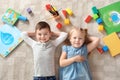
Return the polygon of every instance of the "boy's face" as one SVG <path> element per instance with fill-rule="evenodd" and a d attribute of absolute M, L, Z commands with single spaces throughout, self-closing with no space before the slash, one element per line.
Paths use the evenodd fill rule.
<path fill-rule="evenodd" d="M 80 31 L 75 31 L 71 34 L 70 38 L 70 42 L 73 47 L 78 48 L 82 46 L 84 42 L 85 38 L 85 35 L 79 32 Z"/>
<path fill-rule="evenodd" d="M 51 36 L 51 31 L 50 33 L 49 29 L 45 28 L 40 30 L 38 28 L 36 31 L 36 37 L 37 41 L 44 43 L 48 41 L 49 41 L 49 40 Z"/>

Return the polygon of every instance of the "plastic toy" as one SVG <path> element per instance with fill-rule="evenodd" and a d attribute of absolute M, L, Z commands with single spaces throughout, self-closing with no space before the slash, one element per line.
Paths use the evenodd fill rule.
<path fill-rule="evenodd" d="M 92 11 L 94 14 L 98 14 L 98 11 L 96 7 L 94 7 L 96 6 L 92 7 Z"/>
<path fill-rule="evenodd" d="M 27 21 L 27 17 L 20 15 L 18 18 L 18 19 L 23 21 Z"/>
<path fill-rule="evenodd" d="M 59 15 L 58 11 L 52 6 L 53 5 L 48 4 L 47 3 L 46 8 L 54 17 L 60 16 Z"/>
<path fill-rule="evenodd" d="M 19 16 L 21 15 L 12 9 L 10 7 L 4 14 L 2 17 L 2 21 L 10 25 L 14 25 L 17 21 Z"/>
<path fill-rule="evenodd" d="M 66 10 L 69 15 L 72 16 L 73 14 L 72 10 L 68 8 Z"/>
<path fill-rule="evenodd" d="M 95 21 L 99 24 L 100 24 L 104 21 L 100 18 L 99 18 Z"/>
<path fill-rule="evenodd" d="M 119 54 L 120 54 L 120 40 L 117 34 L 115 33 L 117 32 L 113 32 L 113 33 L 103 38 L 103 40 L 106 46 L 108 46 L 111 56 L 113 56 L 113 57 Z"/>
<path fill-rule="evenodd" d="M 105 53 L 106 52 L 108 51 L 108 47 L 107 46 L 103 46 L 102 49 Z"/>
<path fill-rule="evenodd" d="M 103 31 L 104 29 L 104 27 L 101 23 L 98 27 L 99 32 L 100 31 Z"/>
<path fill-rule="evenodd" d="M 33 11 L 29 8 L 27 8 L 27 11 L 30 15 L 32 12 Z"/>
<path fill-rule="evenodd" d="M 101 49 L 103 48 L 97 48 L 98 51 L 101 55 L 104 51 Z"/>
<path fill-rule="evenodd" d="M 64 22 L 66 25 L 70 24 L 70 20 L 69 19 L 65 19 Z"/>
<path fill-rule="evenodd" d="M 62 27 L 62 24 L 60 23 L 59 23 L 55 26 L 59 29 L 63 28 Z"/>
<path fill-rule="evenodd" d="M 97 14 L 93 14 L 93 19 L 95 19 L 96 20 L 99 16 Z"/>
<path fill-rule="evenodd" d="M 109 5 L 103 7 L 99 9 L 99 12 L 100 16 L 104 22 L 104 25 L 103 23 L 106 33 L 109 34 L 110 34 L 114 32 L 120 32 L 120 24 L 119 26 L 120 22 L 120 1 L 113 3 Z M 111 17 L 111 22 L 110 20 Z"/>
<path fill-rule="evenodd" d="M 66 10 L 62 10 L 62 12 L 65 18 L 67 18 L 67 11 Z"/>
<path fill-rule="evenodd" d="M 86 19 L 85 20 L 86 23 L 88 23 L 92 20 L 92 16 L 88 15 Z"/>

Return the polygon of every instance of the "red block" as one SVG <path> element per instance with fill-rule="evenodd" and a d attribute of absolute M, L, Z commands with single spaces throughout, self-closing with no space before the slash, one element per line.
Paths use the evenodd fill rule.
<path fill-rule="evenodd" d="M 65 17 L 66 19 L 67 17 L 67 11 L 66 10 L 62 10 L 62 12 Z"/>
<path fill-rule="evenodd" d="M 104 52 L 102 48 L 97 48 L 98 52 L 101 54 Z"/>
<path fill-rule="evenodd" d="M 85 20 L 86 23 L 88 23 L 92 20 L 92 16 L 88 15 L 86 19 Z"/>
<path fill-rule="evenodd" d="M 49 4 L 47 4 L 46 7 L 47 10 L 51 10 L 51 5 Z"/>
<path fill-rule="evenodd" d="M 62 24 L 60 23 L 59 23 L 55 26 L 59 29 L 63 28 L 62 27 Z"/>

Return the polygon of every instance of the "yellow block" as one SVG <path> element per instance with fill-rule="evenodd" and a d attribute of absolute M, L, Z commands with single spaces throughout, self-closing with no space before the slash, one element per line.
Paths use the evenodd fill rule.
<path fill-rule="evenodd" d="M 99 31 L 103 31 L 104 29 L 103 25 L 99 25 L 98 28 Z"/>
<path fill-rule="evenodd" d="M 69 19 L 65 19 L 64 22 L 66 25 L 70 24 L 70 20 Z"/>
<path fill-rule="evenodd" d="M 68 8 L 66 10 L 69 15 L 72 16 L 73 14 L 72 10 Z"/>
<path fill-rule="evenodd" d="M 113 56 L 113 57 L 119 54 L 120 54 L 120 40 L 117 34 L 115 32 L 113 33 L 112 33 L 109 35 L 103 38 L 104 43 L 108 46 L 111 56 Z"/>

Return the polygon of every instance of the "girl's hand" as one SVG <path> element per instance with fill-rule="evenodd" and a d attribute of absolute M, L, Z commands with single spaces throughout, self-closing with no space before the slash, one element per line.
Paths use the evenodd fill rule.
<path fill-rule="evenodd" d="M 78 55 L 74 57 L 74 61 L 77 62 L 81 62 L 85 61 L 85 58 L 82 56 Z"/>

